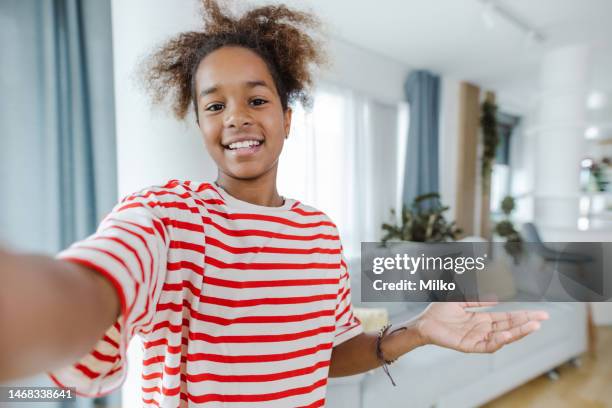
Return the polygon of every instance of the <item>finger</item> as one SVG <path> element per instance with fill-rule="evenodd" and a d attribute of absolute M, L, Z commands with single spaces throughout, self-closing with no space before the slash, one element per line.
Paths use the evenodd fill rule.
<path fill-rule="evenodd" d="M 460 303 L 461 307 L 466 308 L 480 307 L 493 306 L 498 304 L 498 302 L 494 301 L 489 301 L 485 302 L 464 302 Z"/>
<path fill-rule="evenodd" d="M 549 316 L 548 312 L 536 310 L 518 310 L 520 311 L 498 312 L 493 312 L 489 313 L 493 321 L 498 321 L 510 319 L 515 319 L 520 316 L 527 318 L 527 320 L 538 320 L 536 321 L 544 320 L 548 320 Z"/>
<path fill-rule="evenodd" d="M 530 310 L 520 310 L 522 311 L 500 312 L 493 312 L 488 314 L 491 318 L 492 322 L 498 322 L 509 321 L 523 323 L 527 321 L 540 321 L 549 319 L 549 315 L 546 311 Z"/>
<path fill-rule="evenodd" d="M 507 344 L 510 343 L 515 342 L 532 333 L 533 332 L 527 332 L 515 337 L 510 339 L 507 343 Z M 537 331 L 539 329 L 537 329 L 533 331 Z"/>
<path fill-rule="evenodd" d="M 474 348 L 474 352 L 489 353 L 496 351 L 505 345 L 512 343 L 538 330 L 542 325 L 536 321 L 529 321 L 523 324 L 518 325 L 508 330 L 492 331 L 487 334 L 486 338 L 475 344 Z"/>
<path fill-rule="evenodd" d="M 495 331 L 502 331 L 510 329 L 515 326 L 524 324 L 529 320 L 525 314 L 520 314 L 509 312 L 500 312 L 496 313 L 491 313 L 490 315 L 492 322 L 492 329 Z"/>
<path fill-rule="evenodd" d="M 534 321 L 531 321 L 504 331 L 501 333 L 509 333 L 510 335 L 506 343 L 507 344 L 518 340 L 535 331 L 539 330 L 541 326 L 540 322 Z"/>
<path fill-rule="evenodd" d="M 517 311 L 512 313 L 523 313 L 527 316 L 529 320 L 536 321 L 548 320 L 550 317 L 549 313 L 545 311 L 539 310 L 525 310 L 521 311 Z"/>
<path fill-rule="evenodd" d="M 484 353 L 490 353 L 496 351 L 509 342 L 511 338 L 511 333 L 507 331 L 502 331 L 498 332 L 490 332 L 485 339 L 482 340 L 475 344 L 474 349 L 475 352 Z"/>

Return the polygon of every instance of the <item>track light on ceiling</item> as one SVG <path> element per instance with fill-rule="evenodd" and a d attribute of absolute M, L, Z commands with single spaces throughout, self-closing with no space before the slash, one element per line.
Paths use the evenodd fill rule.
<path fill-rule="evenodd" d="M 538 30 L 499 4 L 498 4 L 492 0 L 478 0 L 483 6 L 481 16 L 486 27 L 489 29 L 495 28 L 497 20 L 504 20 L 511 25 L 521 31 L 530 42 L 537 42 L 541 43 L 546 40 L 545 36 Z"/>

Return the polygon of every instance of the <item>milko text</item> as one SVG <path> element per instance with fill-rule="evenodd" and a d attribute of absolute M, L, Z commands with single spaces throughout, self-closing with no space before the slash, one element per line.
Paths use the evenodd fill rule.
<path fill-rule="evenodd" d="M 385 282 L 381 280 L 375 280 L 373 283 L 374 290 L 381 291 L 418 291 L 416 290 L 425 291 L 454 291 L 457 285 L 453 282 L 446 282 L 443 280 L 433 279 L 431 280 L 419 280 L 419 284 L 413 281 L 403 280 L 396 282 Z"/>

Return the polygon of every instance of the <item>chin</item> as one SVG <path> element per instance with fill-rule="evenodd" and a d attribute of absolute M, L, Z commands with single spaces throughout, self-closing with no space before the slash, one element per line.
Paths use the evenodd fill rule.
<path fill-rule="evenodd" d="M 265 173 L 264 169 L 260 168 L 257 166 L 243 165 L 241 166 L 236 166 L 236 168 L 231 168 L 228 174 L 237 179 L 246 180 L 255 179 L 261 176 Z"/>

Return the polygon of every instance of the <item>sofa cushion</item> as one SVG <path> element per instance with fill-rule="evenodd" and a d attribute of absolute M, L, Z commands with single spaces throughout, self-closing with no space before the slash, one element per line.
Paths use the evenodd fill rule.
<path fill-rule="evenodd" d="M 528 359 L 530 354 L 536 353 L 540 350 L 562 342 L 576 335 L 576 331 L 581 330 L 586 330 L 586 324 L 580 317 L 580 312 L 579 308 L 584 308 L 582 304 L 536 302 L 532 303 L 515 303 L 498 305 L 495 309 L 502 310 L 531 309 L 543 310 L 548 312 L 550 316 L 549 320 L 542 322 L 542 327 L 536 332 L 516 342 L 506 346 L 495 353 L 494 352 L 493 369 L 499 369 L 523 359 Z"/>

